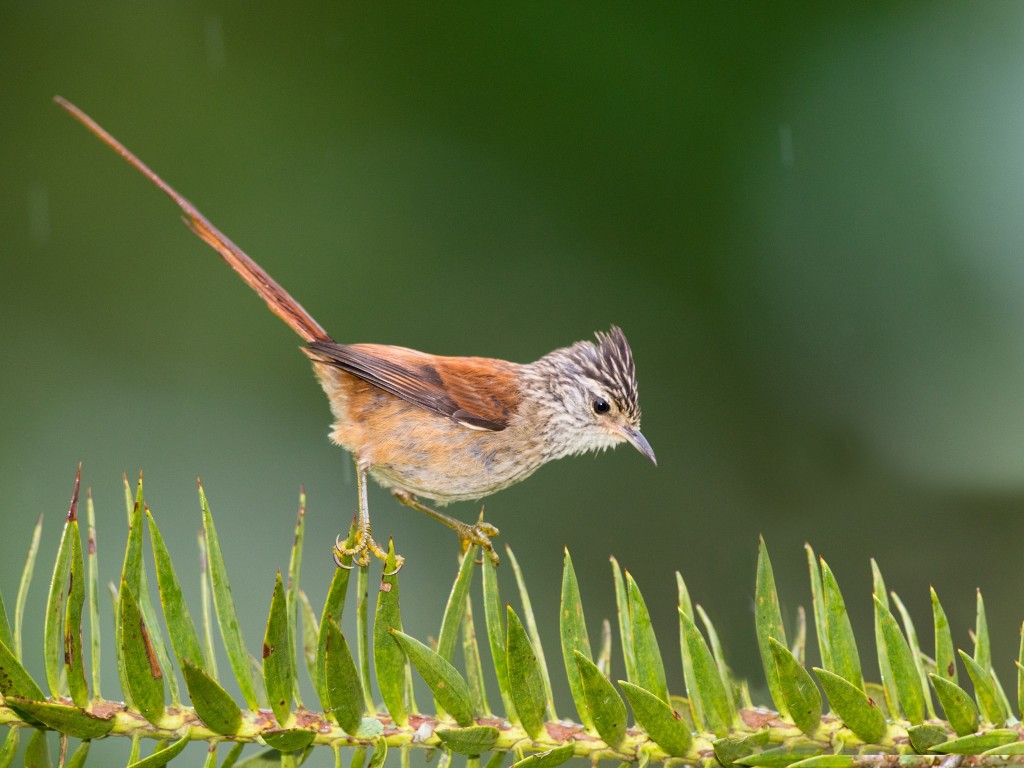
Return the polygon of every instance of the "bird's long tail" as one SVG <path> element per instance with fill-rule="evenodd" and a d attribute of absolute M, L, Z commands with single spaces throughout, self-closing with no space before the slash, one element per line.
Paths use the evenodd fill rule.
<path fill-rule="evenodd" d="M 271 311 L 282 319 L 307 342 L 333 341 L 316 320 L 250 257 L 212 224 L 192 203 L 176 191 L 109 133 L 75 105 L 56 95 L 53 100 L 168 195 L 184 212 L 184 220 L 191 230 L 215 250 L 267 304 Z"/>

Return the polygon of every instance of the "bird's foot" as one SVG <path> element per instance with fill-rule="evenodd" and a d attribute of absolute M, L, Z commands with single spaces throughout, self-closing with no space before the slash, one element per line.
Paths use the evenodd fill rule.
<path fill-rule="evenodd" d="M 498 536 L 500 532 L 495 526 L 483 520 L 483 509 L 476 524 L 459 523 L 455 530 L 460 540 L 463 554 L 473 545 L 480 545 L 495 566 L 499 565 L 500 559 L 494 549 L 491 539 Z"/>
<path fill-rule="evenodd" d="M 371 554 L 386 563 L 388 558 L 388 553 L 376 543 L 371 534 L 370 527 L 358 527 L 355 533 L 353 547 L 345 546 L 349 541 L 343 541 L 337 536 L 332 553 L 337 566 L 350 571 L 354 566 L 365 567 L 369 566 Z M 382 574 L 386 576 L 395 574 L 401 569 L 404 563 L 404 556 L 395 555 L 395 568 Z M 343 558 L 351 558 L 351 565 L 345 563 Z"/>

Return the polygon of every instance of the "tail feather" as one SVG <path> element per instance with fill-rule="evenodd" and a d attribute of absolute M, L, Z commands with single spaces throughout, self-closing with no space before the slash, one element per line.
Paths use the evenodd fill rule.
<path fill-rule="evenodd" d="M 145 176 L 173 200 L 185 214 L 184 220 L 191 230 L 218 253 L 266 303 L 272 312 L 283 320 L 307 342 L 323 341 L 330 342 L 331 338 L 313 317 L 264 270 L 241 249 L 215 227 L 193 204 L 174 189 L 90 117 L 73 104 L 59 96 L 55 96 L 54 101 Z"/>

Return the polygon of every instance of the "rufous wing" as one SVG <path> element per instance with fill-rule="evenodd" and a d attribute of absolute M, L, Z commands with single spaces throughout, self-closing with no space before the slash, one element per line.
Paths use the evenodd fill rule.
<path fill-rule="evenodd" d="M 499 431 L 506 428 L 519 403 L 518 364 L 489 358 L 436 356 L 401 347 L 373 344 L 356 344 L 352 345 L 315 341 L 305 349 L 313 360 L 333 366 L 415 405 L 451 419 L 468 428 L 489 431 Z"/>

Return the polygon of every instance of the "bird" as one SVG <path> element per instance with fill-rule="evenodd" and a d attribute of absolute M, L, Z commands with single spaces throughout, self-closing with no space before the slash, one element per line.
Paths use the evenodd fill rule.
<path fill-rule="evenodd" d="M 656 465 L 656 454 L 640 430 L 641 415 L 633 354 L 623 331 L 616 326 L 524 364 L 483 357 L 441 356 L 393 345 L 337 342 L 287 291 L 186 199 L 76 105 L 57 95 L 54 101 L 157 186 L 181 208 L 185 224 L 217 253 L 305 343 L 304 350 L 328 399 L 333 418 L 330 439 L 351 453 L 356 466 L 357 506 L 354 535 L 345 542 L 337 538 L 332 552 L 337 565 L 347 568 L 342 558 L 365 568 L 374 556 L 386 562 L 388 553 L 373 538 L 367 499 L 367 477 L 371 477 L 403 504 L 429 515 L 457 532 L 463 548 L 477 544 L 498 564 L 492 541 L 499 529 L 481 519 L 470 525 L 420 502 L 424 498 L 438 505 L 480 499 L 522 481 L 551 460 L 629 444 Z M 401 568 L 405 558 L 397 555 L 392 573 Z"/>

